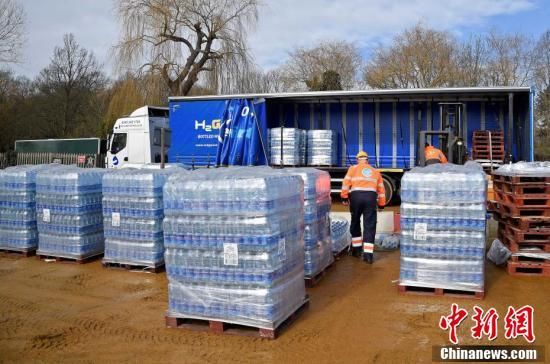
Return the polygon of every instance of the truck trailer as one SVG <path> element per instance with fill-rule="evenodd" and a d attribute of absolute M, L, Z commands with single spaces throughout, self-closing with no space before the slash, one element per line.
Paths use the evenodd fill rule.
<path fill-rule="evenodd" d="M 220 131 L 229 120 L 224 120 L 234 100 L 246 101 L 255 106 L 264 149 L 267 141 L 267 129 L 282 127 L 288 128 L 332 130 L 339 137 L 336 145 L 338 158 L 335 164 L 320 168 L 330 172 L 333 184 L 333 192 L 337 192 L 346 170 L 355 160 L 355 155 L 362 149 L 369 154 L 371 164 L 380 169 L 383 176 L 389 201 L 398 193 L 401 177 L 405 171 L 419 164 L 419 156 L 424 147 L 424 141 L 442 149 L 450 145 L 449 138 L 464 150 L 464 159 L 472 156 L 473 132 L 483 130 L 503 132 L 506 155 L 506 161 L 533 161 L 533 143 L 534 128 L 533 111 L 534 91 L 528 87 L 473 87 L 461 88 L 392 89 L 378 90 L 337 91 L 169 97 L 169 116 L 172 135 L 172 144 L 168 154 L 169 161 L 182 163 L 196 167 L 215 166 L 220 137 Z M 245 106 L 241 111 L 249 113 L 254 106 Z"/>

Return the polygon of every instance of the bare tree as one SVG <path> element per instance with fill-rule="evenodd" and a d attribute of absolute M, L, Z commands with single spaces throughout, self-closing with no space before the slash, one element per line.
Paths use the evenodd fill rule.
<path fill-rule="evenodd" d="M 0 62 L 12 63 L 18 61 L 20 56 L 20 51 L 24 41 L 24 36 L 25 14 L 22 7 L 13 0 L 0 0 Z"/>
<path fill-rule="evenodd" d="M 454 58 L 456 41 L 450 34 L 426 28 L 419 24 L 411 29 L 405 31 L 396 37 L 390 47 L 380 46 L 375 52 L 373 58 L 366 66 L 364 72 L 364 80 L 370 86 L 376 88 L 416 88 L 448 86 L 453 84 L 455 69 Z"/>
<path fill-rule="evenodd" d="M 329 72 L 338 74 L 343 89 L 351 89 L 355 87 L 357 83 L 357 76 L 362 64 L 362 58 L 358 49 L 354 44 L 342 41 L 332 41 L 328 42 L 322 42 L 311 48 L 297 48 L 291 52 L 289 61 L 283 66 L 284 74 L 288 88 L 298 90 L 308 89 L 312 90 L 318 85 L 324 73 Z"/>
<path fill-rule="evenodd" d="M 122 39 L 116 48 L 118 61 L 121 67 L 137 67 L 140 71 L 160 74 L 174 95 L 186 95 L 197 82 L 201 73 L 207 71 L 211 71 L 218 62 L 234 59 L 245 60 L 249 58 L 246 46 L 246 37 L 249 26 L 255 24 L 257 17 L 258 0 L 118 0 L 118 12 L 122 25 Z"/>
<path fill-rule="evenodd" d="M 534 52 L 535 63 L 533 76 L 534 78 L 534 83 L 538 90 L 541 91 L 546 90 L 550 88 L 550 30 L 548 30 L 542 34 L 536 45 Z"/>
<path fill-rule="evenodd" d="M 80 47 L 72 34 L 68 34 L 63 37 L 63 47 L 56 47 L 50 65 L 41 71 L 36 81 L 37 88 L 43 98 L 42 127 L 46 129 L 46 134 L 59 137 L 74 136 L 77 130 L 81 130 L 83 134 L 90 134 L 91 130 L 81 129 L 82 124 L 89 128 L 94 127 L 98 132 L 100 125 L 100 118 L 97 114 L 97 109 L 94 104 L 97 93 L 104 87 L 106 80 L 100 66 L 92 53 Z"/>
<path fill-rule="evenodd" d="M 530 81 L 535 64 L 535 59 L 533 51 L 533 42 L 528 38 L 521 34 L 502 34 L 495 32 L 491 32 L 487 37 L 487 44 L 490 51 L 487 63 L 486 78 L 486 84 L 493 86 L 525 86 Z"/>
<path fill-rule="evenodd" d="M 486 39 L 483 35 L 472 35 L 465 42 L 461 44 L 457 51 L 456 58 L 456 72 L 454 81 L 457 86 L 474 87 L 486 84 L 486 68 L 489 57 L 489 48 L 487 44 Z"/>

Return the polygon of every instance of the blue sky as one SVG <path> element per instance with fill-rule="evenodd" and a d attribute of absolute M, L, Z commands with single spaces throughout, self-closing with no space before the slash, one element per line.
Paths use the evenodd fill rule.
<path fill-rule="evenodd" d="M 427 26 L 451 32 L 459 37 L 494 29 L 504 32 L 521 32 L 536 38 L 550 27 L 550 0 L 384 0 L 265 0 L 261 8 L 259 23 L 250 34 L 249 44 L 257 64 L 264 69 L 270 69 L 284 63 L 289 51 L 298 46 L 310 46 L 321 40 L 342 38 L 355 42 L 366 55 L 377 45 L 389 43 L 394 35 L 406 28 L 421 22 Z M 72 32 L 83 47 L 92 50 L 108 75 L 113 75 L 111 48 L 118 41 L 118 29 L 113 0 L 19 0 L 27 14 L 27 39 L 21 63 L 12 67 L 17 74 L 33 77 L 48 64 L 54 47 L 60 44 L 64 33 Z"/>

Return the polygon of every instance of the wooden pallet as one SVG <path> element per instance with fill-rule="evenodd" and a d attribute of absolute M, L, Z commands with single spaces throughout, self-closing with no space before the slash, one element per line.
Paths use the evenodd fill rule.
<path fill-rule="evenodd" d="M 495 201 L 487 200 L 487 212 L 494 212 L 498 211 L 498 203 Z"/>
<path fill-rule="evenodd" d="M 544 194 L 527 194 L 523 195 L 503 192 L 497 189 L 495 192 L 496 201 L 505 203 L 515 205 L 519 207 L 528 206 L 550 206 L 550 195 Z"/>
<path fill-rule="evenodd" d="M 498 192 L 503 193 L 522 196 L 532 195 L 547 196 L 550 194 L 550 185 L 545 183 L 530 183 L 514 184 L 507 182 L 497 181 L 493 181 L 493 187 L 496 193 Z"/>
<path fill-rule="evenodd" d="M 512 218 L 507 216 L 503 216 L 498 213 L 495 216 L 496 220 L 501 223 L 509 225 L 523 231 L 530 230 L 539 229 L 550 229 L 550 218 L 542 217 L 528 217 Z"/>
<path fill-rule="evenodd" d="M 102 256 L 103 258 L 103 253 L 83 258 L 75 258 L 58 256 L 39 254 L 41 253 L 37 252 L 37 258 L 41 260 L 53 260 L 56 262 L 83 264 L 88 263 L 101 258 Z"/>
<path fill-rule="evenodd" d="M 488 130 L 477 130 L 473 132 L 473 137 L 486 136 L 488 137 L 490 132 L 491 137 L 504 137 L 504 132 L 500 130 L 494 130 L 496 131 Z"/>
<path fill-rule="evenodd" d="M 194 331 L 208 332 L 216 334 L 224 334 L 256 337 L 270 339 L 275 339 L 287 328 L 298 319 L 309 306 L 309 297 L 306 296 L 302 305 L 298 308 L 276 327 L 272 329 L 255 327 L 255 326 L 242 325 L 216 320 L 199 319 L 166 315 L 165 320 L 167 328 L 177 328 L 186 329 Z"/>
<path fill-rule="evenodd" d="M 540 176 L 516 176 L 498 175 L 494 175 L 494 181 L 496 181 L 514 184 L 534 184 L 532 183 L 539 184 L 550 184 L 550 177 Z"/>
<path fill-rule="evenodd" d="M 508 261 L 507 268 L 508 274 L 515 276 L 531 276 L 546 277 L 550 277 L 550 263 L 532 262 L 520 262 Z"/>
<path fill-rule="evenodd" d="M 305 284 L 306 288 L 311 288 L 317 285 L 323 278 L 326 274 L 329 269 L 334 265 L 334 262 L 330 264 L 321 271 L 316 274 L 315 276 L 311 277 L 305 277 Z"/>
<path fill-rule="evenodd" d="M 7 255 L 11 255 L 23 257 L 30 257 L 35 255 L 36 253 L 36 248 L 26 249 L 12 249 L 2 248 L 4 249 L 0 249 L 0 253 L 6 254 Z"/>
<path fill-rule="evenodd" d="M 399 284 L 398 287 L 398 292 L 401 294 L 417 295 L 432 296 L 440 296 L 462 298 L 467 298 L 478 299 L 480 300 L 484 298 L 484 292 L 471 291 L 463 290 L 454 290 L 441 288 L 423 287 L 404 285 Z"/>
<path fill-rule="evenodd" d="M 537 217 L 546 218 L 550 217 L 550 206 L 519 206 L 511 204 L 501 202 L 498 204 L 500 215 L 514 218 L 519 217 Z"/>
<path fill-rule="evenodd" d="M 154 273 L 159 273 L 164 271 L 165 265 L 163 264 L 154 266 L 150 266 L 141 264 L 134 264 L 120 263 L 104 261 L 103 260 L 102 264 L 104 268 L 110 269 L 114 269 L 132 271 L 136 271 Z"/>
<path fill-rule="evenodd" d="M 491 159 L 491 154 L 490 156 L 489 152 L 473 152 L 473 159 Z M 504 160 L 504 156 L 505 157 L 503 153 L 493 153 L 492 156 L 492 160 Z"/>
<path fill-rule="evenodd" d="M 504 229 L 505 235 L 515 242 L 519 244 L 545 243 L 550 244 L 550 229 L 543 229 L 521 230 L 519 229 L 507 224 L 504 224 Z"/>

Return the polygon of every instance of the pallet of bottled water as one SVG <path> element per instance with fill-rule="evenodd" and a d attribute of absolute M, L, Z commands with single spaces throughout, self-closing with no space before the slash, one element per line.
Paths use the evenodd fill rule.
<path fill-rule="evenodd" d="M 120 264 L 133 266 L 158 267 L 164 265 L 164 251 L 162 221 L 164 216 L 163 195 L 163 187 L 169 175 L 176 173 L 184 173 L 184 169 L 177 167 L 166 169 L 120 169 L 104 174 L 102 183 L 103 197 L 102 201 L 105 244 L 105 251 L 103 261 L 105 265 L 114 264 Z"/>
<path fill-rule="evenodd" d="M 166 317 L 213 320 L 273 330 L 303 305 L 306 299 L 304 277 L 304 238 L 303 183 L 300 177 L 267 167 L 231 167 L 195 171 L 182 175 L 178 174 L 170 176 L 164 188 L 165 217 L 164 222 L 165 259 L 169 287 L 169 309 Z"/>
<path fill-rule="evenodd" d="M 273 128 L 269 130 L 269 142 L 270 164 L 273 165 L 290 165 L 295 166 L 300 165 L 304 165 L 306 161 L 306 131 L 304 130 L 293 128 Z M 281 149 L 282 151 L 282 160 L 281 157 Z"/>
<path fill-rule="evenodd" d="M 485 233 L 486 211 L 486 179 L 482 168 L 474 162 L 469 162 L 463 166 L 448 164 L 437 164 L 426 167 L 417 167 L 406 173 L 402 179 L 401 192 L 401 250 L 400 285 L 458 290 L 484 292 L 484 258 L 486 239 Z"/>
<path fill-rule="evenodd" d="M 337 133 L 331 130 L 307 130 L 307 164 L 314 166 L 329 166 L 337 164 Z"/>
<path fill-rule="evenodd" d="M 332 251 L 330 229 L 330 209 L 331 205 L 330 188 L 330 176 L 327 172 L 312 168 L 291 168 L 285 170 L 287 173 L 301 177 L 304 183 L 304 221 L 305 225 L 304 234 L 305 259 L 304 268 L 306 278 L 311 278 L 323 271 L 334 261 Z"/>
<path fill-rule="evenodd" d="M 331 229 L 332 247 L 332 251 L 334 255 L 338 255 L 344 251 L 348 249 L 351 243 L 351 238 L 349 221 L 345 218 L 332 216 L 331 219 Z"/>
<path fill-rule="evenodd" d="M 13 251 L 28 252 L 36 250 L 38 245 L 38 234 L 36 218 L 36 176 L 37 172 L 44 168 L 44 165 L 24 165 L 20 166 L 8 167 L 0 172 L 0 249 Z"/>
<path fill-rule="evenodd" d="M 106 170 L 94 168 L 81 168 L 74 166 L 58 166 L 40 170 L 36 177 L 36 198 L 37 220 L 39 239 L 37 255 L 48 256 L 80 260 L 103 254 L 104 248 L 102 205 L 102 177 Z"/>

